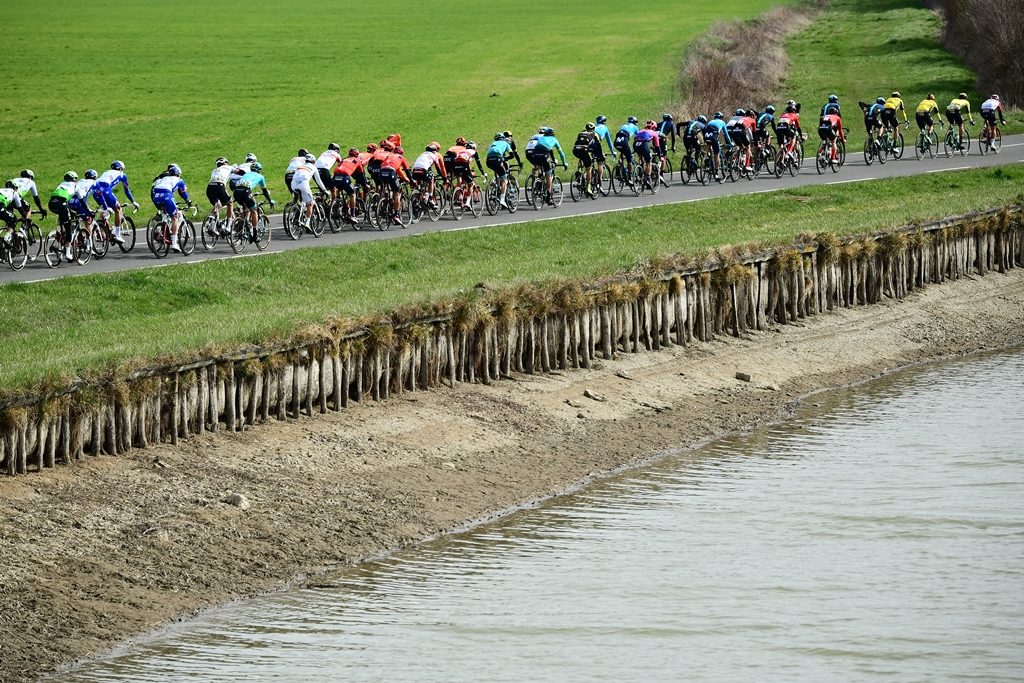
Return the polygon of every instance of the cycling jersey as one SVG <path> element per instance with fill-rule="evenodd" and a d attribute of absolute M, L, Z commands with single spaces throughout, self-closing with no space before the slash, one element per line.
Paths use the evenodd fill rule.
<path fill-rule="evenodd" d="M 334 170 L 334 175 L 353 175 L 362 171 L 364 167 L 364 163 L 362 159 L 358 157 L 346 157 Z"/>
<path fill-rule="evenodd" d="M 328 171 L 332 171 L 342 159 L 339 153 L 336 151 L 328 149 L 321 154 L 317 159 L 314 166 L 319 169 L 327 169 Z"/>
<path fill-rule="evenodd" d="M 991 111 L 999 111 L 1001 112 L 1003 108 L 1001 100 L 987 99 L 982 103 L 981 108 L 982 111 L 988 110 Z"/>
<path fill-rule="evenodd" d="M 258 189 L 266 189 L 266 178 L 260 173 L 249 171 L 238 178 L 235 187 L 236 190 L 242 190 L 252 192 Z"/>
<path fill-rule="evenodd" d="M 209 184 L 215 184 L 226 185 L 232 172 L 232 167 L 228 164 L 224 164 L 215 168 L 211 173 Z"/>
<path fill-rule="evenodd" d="M 234 167 L 233 171 L 239 172 L 238 175 L 243 175 L 251 171 L 252 162 L 248 163 L 244 163 Z"/>
<path fill-rule="evenodd" d="M 901 98 L 894 97 L 890 97 L 885 101 L 884 106 L 885 109 L 890 109 L 894 111 L 898 111 L 905 110 L 904 104 Z"/>
<path fill-rule="evenodd" d="M 0 188 L 0 208 L 5 208 L 9 206 L 13 206 L 19 209 L 22 205 L 21 197 L 14 189 L 4 187 L 6 188 Z"/>
<path fill-rule="evenodd" d="M 721 119 L 713 119 L 704 127 L 703 132 L 705 143 L 709 145 L 717 154 L 720 150 L 719 136 L 723 136 L 726 140 L 727 144 L 730 149 L 734 146 L 727 132 L 727 126 L 725 121 Z"/>
<path fill-rule="evenodd" d="M 608 144 L 608 149 L 614 153 L 614 144 L 608 128 L 606 124 L 597 124 L 594 131 L 600 142 Z"/>
<path fill-rule="evenodd" d="M 33 179 L 19 177 L 10 180 L 10 182 L 15 185 L 15 189 L 22 198 L 26 199 L 30 196 L 38 198 L 38 189 Z"/>
<path fill-rule="evenodd" d="M 295 156 L 290 160 L 285 172 L 287 177 L 288 174 L 293 174 L 298 167 L 306 162 L 305 157 L 303 156 Z"/>
<path fill-rule="evenodd" d="M 927 99 L 921 102 L 917 107 L 915 113 L 922 114 L 938 113 L 938 108 L 935 100 Z"/>
<path fill-rule="evenodd" d="M 628 137 L 634 137 L 639 130 L 638 126 L 634 124 L 627 123 L 620 127 L 619 132 L 618 130 L 617 138 L 624 134 Z"/>
<path fill-rule="evenodd" d="M 841 111 L 840 106 L 838 103 L 829 102 L 822 107 L 821 112 L 822 117 L 832 114 L 839 116 L 841 115 Z"/>
<path fill-rule="evenodd" d="M 757 131 L 766 132 L 766 128 L 770 125 L 774 130 L 775 126 L 774 115 L 766 112 L 762 114 L 757 118 L 756 125 Z"/>
<path fill-rule="evenodd" d="M 548 135 L 543 135 L 538 137 L 537 142 L 537 146 L 542 147 L 547 152 L 552 154 L 557 150 L 562 165 L 566 164 L 566 159 L 563 150 L 558 140 L 554 136 Z"/>
<path fill-rule="evenodd" d="M 706 127 L 706 124 L 698 120 L 694 120 L 687 125 L 685 135 L 687 137 L 695 137 L 701 134 Z"/>
<path fill-rule="evenodd" d="M 51 194 L 51 197 L 55 197 L 67 201 L 71 200 L 74 195 L 76 184 L 75 182 L 67 181 L 61 183 L 55 188 Z"/>
<path fill-rule="evenodd" d="M 492 142 L 487 151 L 486 159 L 497 158 L 505 159 L 507 154 L 511 152 L 511 146 L 506 140 L 497 140 Z"/>
<path fill-rule="evenodd" d="M 125 194 L 128 200 L 134 203 L 134 199 L 130 190 L 126 174 L 122 171 L 115 170 L 111 169 L 106 171 L 97 179 L 92 191 L 98 206 L 108 209 L 113 209 L 119 204 L 113 191 L 119 184 L 123 185 Z"/>
<path fill-rule="evenodd" d="M 968 100 L 956 98 L 952 100 L 946 108 L 947 112 L 963 112 L 970 113 L 970 104 Z"/>
<path fill-rule="evenodd" d="M 876 103 L 873 103 L 865 112 L 865 116 L 873 119 L 877 119 L 881 114 L 884 109 L 884 105 Z"/>
<path fill-rule="evenodd" d="M 408 163 L 404 156 L 396 153 L 391 153 L 382 161 L 382 169 L 394 169 L 403 179 L 407 180 L 408 176 L 407 172 L 409 169 Z M 472 152 L 475 156 L 475 150 L 466 150 Z"/>
<path fill-rule="evenodd" d="M 151 187 L 151 199 L 155 207 L 167 215 L 172 216 L 179 212 L 174 199 L 174 193 L 177 192 L 186 202 L 190 202 L 185 182 L 179 176 L 168 175 L 156 178 Z"/>
<path fill-rule="evenodd" d="M 600 146 L 600 141 L 597 137 L 596 133 L 592 131 L 582 131 L 578 134 L 574 144 L 574 148 L 589 150 L 596 146 Z"/>

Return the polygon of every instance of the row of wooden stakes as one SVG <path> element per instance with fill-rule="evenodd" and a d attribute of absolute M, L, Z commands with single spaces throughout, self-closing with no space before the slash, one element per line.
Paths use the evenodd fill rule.
<path fill-rule="evenodd" d="M 451 313 L 399 324 L 383 321 L 333 338 L 329 336 L 286 348 L 246 350 L 231 357 L 204 359 L 189 364 L 132 371 L 120 379 L 82 383 L 44 396 L 25 398 L 0 407 L 0 471 L 13 475 L 73 463 L 88 456 L 114 455 L 160 443 L 172 443 L 208 431 L 238 431 L 273 419 L 284 420 L 344 409 L 350 401 L 383 400 L 388 396 L 461 382 L 492 382 L 516 373 L 544 373 L 555 369 L 586 368 L 597 359 L 708 340 L 718 335 L 740 335 L 846 307 L 873 304 L 884 298 L 901 298 L 926 284 L 1024 266 L 1024 211 L 1016 206 L 842 241 L 827 233 L 808 237 L 790 248 L 766 250 L 730 260 L 724 257 L 697 266 L 651 276 L 622 277 L 596 288 L 565 282 L 545 306 L 517 306 L 514 297 L 505 297 L 498 306 L 478 296 Z"/>

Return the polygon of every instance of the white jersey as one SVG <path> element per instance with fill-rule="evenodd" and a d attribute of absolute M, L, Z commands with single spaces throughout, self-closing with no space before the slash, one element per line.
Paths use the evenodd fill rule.
<path fill-rule="evenodd" d="M 299 166 L 305 163 L 305 156 L 296 156 L 291 159 L 286 169 L 285 174 L 294 173 Z"/>
<path fill-rule="evenodd" d="M 152 190 L 159 191 L 173 192 L 179 188 L 184 188 L 185 186 L 184 181 L 178 176 L 170 175 L 156 179 L 152 185 Z"/>
<path fill-rule="evenodd" d="M 305 161 L 295 171 L 295 175 L 293 179 L 293 187 L 296 182 L 307 182 L 310 178 L 314 179 L 319 188 L 326 192 L 327 190 L 315 166 Z"/>
<path fill-rule="evenodd" d="M 994 111 L 999 109 L 1001 104 L 1000 100 L 992 99 L 987 99 L 981 106 L 981 110 L 990 110 Z"/>
<path fill-rule="evenodd" d="M 217 184 L 226 185 L 232 172 L 232 166 L 229 164 L 224 164 L 213 169 L 210 178 L 210 184 Z"/>
<path fill-rule="evenodd" d="M 233 168 L 236 171 L 241 171 L 240 175 L 243 175 L 250 172 L 251 170 L 252 163 L 244 163 L 240 165 Z"/>
<path fill-rule="evenodd" d="M 98 183 L 105 183 L 113 186 L 123 174 L 123 171 L 121 171 L 110 169 L 101 174 L 97 180 Z"/>
<path fill-rule="evenodd" d="M 15 188 L 20 195 L 27 198 L 30 195 L 34 197 L 38 197 L 38 189 L 33 179 L 19 177 L 11 180 L 10 182 L 15 185 Z"/>
<path fill-rule="evenodd" d="M 75 194 L 76 182 L 70 181 L 64 181 L 58 185 L 51 196 L 63 196 L 65 193 L 69 198 L 74 197 Z"/>
<path fill-rule="evenodd" d="M 77 181 L 73 195 L 75 199 L 85 200 L 88 196 L 96 182 L 96 179 L 90 179 L 84 178 Z"/>
<path fill-rule="evenodd" d="M 15 190 L 5 187 L 0 189 L 0 205 L 6 206 L 11 204 L 15 207 L 20 207 L 22 204 L 20 196 Z"/>
<path fill-rule="evenodd" d="M 341 162 L 341 156 L 337 151 L 331 150 L 327 150 L 321 154 L 316 161 L 316 168 L 322 168 L 331 171 Z"/>
<path fill-rule="evenodd" d="M 440 161 L 440 155 L 434 152 L 426 151 L 418 156 L 413 165 L 413 170 L 423 170 L 425 171 L 431 169 L 434 165 Z"/>

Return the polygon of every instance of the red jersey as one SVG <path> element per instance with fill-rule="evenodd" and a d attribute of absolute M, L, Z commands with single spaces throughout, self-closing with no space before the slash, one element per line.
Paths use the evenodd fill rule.
<path fill-rule="evenodd" d="M 360 172 L 364 170 L 364 163 L 361 155 L 357 157 L 348 157 L 342 160 L 340 164 L 334 169 L 334 175 L 341 175 L 350 176 L 357 172 Z M 371 156 L 368 153 L 367 157 Z"/>
<path fill-rule="evenodd" d="M 469 165 L 470 162 L 477 153 L 475 149 L 467 148 L 461 148 L 461 150 L 456 154 L 455 163 L 464 164 Z"/>
<path fill-rule="evenodd" d="M 404 156 L 390 152 L 384 159 L 382 163 L 382 168 L 394 169 L 402 179 L 407 180 L 409 175 L 405 172 L 409 169 L 407 161 Z"/>
<path fill-rule="evenodd" d="M 447 153 L 453 157 L 458 157 L 459 154 L 467 148 L 460 145 L 456 145 L 449 148 Z"/>
<path fill-rule="evenodd" d="M 788 122 L 791 126 L 799 128 L 800 124 L 800 118 L 798 113 L 792 112 L 787 112 L 782 115 L 779 120 Z"/>

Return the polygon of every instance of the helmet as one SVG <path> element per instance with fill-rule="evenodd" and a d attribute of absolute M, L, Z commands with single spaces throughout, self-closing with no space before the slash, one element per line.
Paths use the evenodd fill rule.
<path fill-rule="evenodd" d="M 245 161 L 247 163 L 252 163 L 257 162 L 257 159 L 256 155 L 252 153 L 248 153 L 246 156 Z"/>
<path fill-rule="evenodd" d="M 347 153 L 348 158 L 349 157 L 354 157 L 358 156 L 359 152 L 359 150 L 355 148 L 350 148 Z"/>
<path fill-rule="evenodd" d="M 881 97 L 876 98 L 876 103 L 879 104 L 884 104 L 885 102 L 885 98 L 880 96 Z"/>
<path fill-rule="evenodd" d="M 891 93 L 891 97 L 898 98 L 902 97 L 899 91 L 894 91 Z"/>
<path fill-rule="evenodd" d="M 672 115 L 668 113 L 664 113 L 663 116 L 663 120 L 666 121 L 672 121 L 673 119 Z"/>
<path fill-rule="evenodd" d="M 340 151 L 340 146 L 336 143 L 331 142 L 328 146 L 328 150 L 333 151 Z"/>
<path fill-rule="evenodd" d="M 739 108 L 735 110 L 735 115 L 738 116 L 746 116 L 746 112 L 743 108 Z"/>
<path fill-rule="evenodd" d="M 263 165 L 258 162 L 252 162 L 251 169 L 252 171 L 257 173 L 261 172 L 263 168 L 262 166 Z"/>
<path fill-rule="evenodd" d="M 932 101 L 936 100 L 936 96 L 933 94 L 929 94 L 927 98 L 928 100 L 932 100 Z"/>
<path fill-rule="evenodd" d="M 499 132 L 494 134 L 494 138 L 492 138 L 496 141 L 499 141 L 503 139 L 504 137 L 505 136 L 501 133 Z"/>
<path fill-rule="evenodd" d="M 724 116 L 723 112 L 718 111 L 714 112 L 713 117 L 715 119 L 722 119 Z"/>
<path fill-rule="evenodd" d="M 774 106 L 772 105 L 767 105 L 765 108 L 765 112 L 769 114 L 774 114 L 776 110 Z"/>
<path fill-rule="evenodd" d="M 650 119 L 648 119 L 645 123 L 646 126 L 656 125 L 654 120 Z"/>
<path fill-rule="evenodd" d="M 10 189 L 16 189 L 13 179 L 11 180 L 6 181 L 4 187 Z"/>
<path fill-rule="evenodd" d="M 64 180 L 66 181 L 73 182 L 77 181 L 79 177 L 77 173 L 73 171 L 69 171 L 64 174 Z"/>
<path fill-rule="evenodd" d="M 963 92 L 960 92 L 958 96 L 959 99 L 967 99 L 967 94 Z"/>
<path fill-rule="evenodd" d="M 25 178 L 34 179 L 34 172 L 29 169 L 25 169 L 20 172 L 20 177 Z"/>
<path fill-rule="evenodd" d="M 96 169 L 89 169 L 85 171 L 84 176 L 87 179 L 96 179 L 98 175 Z"/>
<path fill-rule="evenodd" d="M 594 131 L 596 127 L 595 123 L 590 122 L 585 123 L 585 130 L 588 131 Z"/>
<path fill-rule="evenodd" d="M 546 127 L 542 126 L 540 127 L 539 127 L 537 132 L 542 135 L 544 134 L 545 128 Z"/>
<path fill-rule="evenodd" d="M 390 152 L 394 150 L 394 145 L 390 140 L 385 140 L 381 142 L 380 148 Z"/>
<path fill-rule="evenodd" d="M 831 103 L 838 103 L 839 99 L 837 95 L 833 94 L 830 94 L 828 98 L 828 102 Z"/>
<path fill-rule="evenodd" d="M 428 147 L 432 147 L 436 151 L 440 149 L 441 145 L 438 141 L 432 141 Z"/>
<path fill-rule="evenodd" d="M 648 121 L 645 125 L 645 129 L 650 130 L 655 130 L 656 128 L 656 123 L 652 121 Z"/>
<path fill-rule="evenodd" d="M 229 163 L 229 161 L 224 157 L 220 157 L 216 160 L 215 165 L 218 166 L 218 167 Z"/>
<path fill-rule="evenodd" d="M 791 99 L 786 102 L 787 107 L 791 106 L 795 107 L 796 103 L 795 100 L 794 100 Z"/>
<path fill-rule="evenodd" d="M 503 137 L 507 139 L 511 139 L 513 136 L 511 132 L 506 130 L 502 132 Z"/>
<path fill-rule="evenodd" d="M 315 163 L 316 161 L 316 157 L 311 154 L 307 154 L 304 156 L 304 160 L 309 163 Z"/>
<path fill-rule="evenodd" d="M 426 152 L 437 152 L 439 149 L 439 145 L 434 145 L 436 144 L 432 143 L 428 145 L 427 145 L 425 149 Z"/>
<path fill-rule="evenodd" d="M 476 149 L 477 145 L 476 145 L 475 141 L 468 141 L 465 146 L 469 149 Z"/>
<path fill-rule="evenodd" d="M 464 137 L 460 136 L 455 139 L 455 144 L 459 146 L 465 146 L 467 141 Z"/>
<path fill-rule="evenodd" d="M 602 124 L 606 123 L 607 119 L 607 117 L 603 115 L 600 115 L 596 117 L 596 123 L 598 124 Z"/>
<path fill-rule="evenodd" d="M 378 145 L 374 143 L 369 143 L 366 148 L 367 153 L 368 152 L 374 152 L 378 149 Z"/>
<path fill-rule="evenodd" d="M 125 166 L 123 162 L 118 160 L 116 160 L 111 163 L 111 170 L 124 170 Z"/>
<path fill-rule="evenodd" d="M 549 127 L 545 127 L 543 131 L 544 134 L 548 136 L 553 136 L 555 132 L 553 128 Z"/>
<path fill-rule="evenodd" d="M 993 99 L 999 101 L 1000 99 L 1000 98 L 998 94 L 993 94 L 992 96 L 991 94 L 991 99 Z"/>
<path fill-rule="evenodd" d="M 304 157 L 311 153 L 305 148 L 300 148 L 297 153 L 297 156 L 302 157 Z"/>
<path fill-rule="evenodd" d="M 174 163 L 172 163 L 167 166 L 167 172 L 172 175 L 177 176 L 181 176 L 181 167 Z"/>
<path fill-rule="evenodd" d="M 636 116 L 629 116 L 627 119 L 627 123 L 631 124 L 635 124 L 639 122 Z"/>
<path fill-rule="evenodd" d="M 399 155 L 403 155 L 404 157 L 405 152 L 404 148 L 399 145 L 394 148 L 394 152 Z"/>
<path fill-rule="evenodd" d="M 697 117 L 697 121 L 698 121 L 705 124 L 709 121 L 708 120 L 706 116 L 702 114 Z"/>

